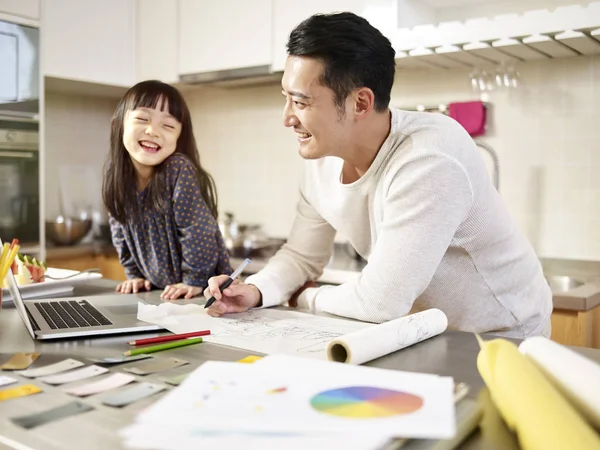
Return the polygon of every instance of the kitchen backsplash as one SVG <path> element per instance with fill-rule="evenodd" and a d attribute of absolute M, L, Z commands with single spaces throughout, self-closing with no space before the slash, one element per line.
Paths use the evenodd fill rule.
<path fill-rule="evenodd" d="M 45 172 L 46 182 L 43 188 L 46 208 L 45 218 L 53 218 L 59 214 L 68 214 L 71 209 L 77 214 L 77 207 L 89 207 L 96 209 L 101 207 L 101 196 L 100 187 L 102 170 L 109 147 L 111 117 L 118 100 L 50 92 L 45 94 L 45 134 L 46 168 Z M 61 193 L 61 182 L 65 189 L 66 193 Z M 61 198 L 69 203 L 63 206 Z"/>
<path fill-rule="evenodd" d="M 521 84 L 517 89 L 493 91 L 490 95 L 491 110 L 489 134 L 482 139 L 497 151 L 500 162 L 500 192 L 518 225 L 526 233 L 540 256 L 591 259 L 600 259 L 600 127 L 596 125 L 600 101 L 600 57 L 579 57 L 527 63 L 518 66 Z M 294 133 L 282 125 L 283 98 L 277 85 L 229 89 L 207 88 L 185 94 L 191 109 L 202 161 L 217 181 L 221 211 L 233 211 L 241 222 L 261 223 L 271 235 L 286 236 L 293 222 L 297 197 L 297 182 L 302 166 Z M 398 71 L 392 96 L 392 104 L 401 107 L 477 99 L 470 86 L 468 69 L 448 71 Z"/>
<path fill-rule="evenodd" d="M 519 227 L 526 233 L 540 256 L 565 258 L 600 259 L 600 127 L 595 125 L 594 114 L 600 110 L 600 56 L 574 58 L 526 63 L 518 66 L 521 84 L 517 89 L 493 91 L 490 95 L 490 128 L 483 140 L 497 151 L 500 162 L 500 192 Z M 277 84 L 233 88 L 205 87 L 185 92 L 191 111 L 202 162 L 216 180 L 221 212 L 233 211 L 240 222 L 262 224 L 269 234 L 280 238 L 287 235 L 294 219 L 302 161 L 298 155 L 295 134 L 282 125 L 283 99 Z M 61 163 L 92 165 L 100 177 L 108 146 L 110 119 L 117 100 L 49 93 L 46 98 L 47 183 L 46 190 L 47 217 L 59 211 L 58 170 Z M 470 86 L 468 69 L 448 71 L 398 71 L 392 97 L 392 105 L 412 108 L 419 104 L 434 104 L 477 99 Z M 486 153 L 482 151 L 483 157 L 490 162 Z"/>

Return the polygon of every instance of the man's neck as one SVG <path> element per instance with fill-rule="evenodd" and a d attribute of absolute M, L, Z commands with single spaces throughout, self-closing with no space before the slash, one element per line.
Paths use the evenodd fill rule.
<path fill-rule="evenodd" d="M 369 121 L 362 124 L 362 129 L 357 133 L 358 137 L 353 146 L 343 158 L 344 164 L 342 171 L 342 182 L 346 184 L 354 182 L 363 176 L 367 171 L 375 159 L 380 149 L 390 133 L 391 125 L 391 114 L 388 109 L 385 113 L 376 113 Z"/>

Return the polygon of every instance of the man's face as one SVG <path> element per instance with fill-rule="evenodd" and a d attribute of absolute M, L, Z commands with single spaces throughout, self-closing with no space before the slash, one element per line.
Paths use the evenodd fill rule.
<path fill-rule="evenodd" d="M 140 107 L 127 113 L 124 121 L 123 144 L 130 155 L 134 166 L 138 167 L 158 165 L 175 152 L 178 138 L 181 132 L 181 125 L 178 120 L 168 113 L 168 105 L 159 103 L 156 108 L 146 108 Z"/>
<path fill-rule="evenodd" d="M 350 105 L 344 104 L 343 110 L 336 106 L 334 99 L 334 93 L 331 89 L 320 84 L 320 80 L 323 70 L 323 63 L 315 58 L 292 56 L 288 56 L 282 81 L 282 92 L 286 101 L 283 114 L 284 126 L 292 128 L 297 135 L 300 155 L 306 159 L 316 159 L 326 156 L 340 156 L 340 151 L 348 141 L 351 122 L 351 114 L 345 113 Z"/>

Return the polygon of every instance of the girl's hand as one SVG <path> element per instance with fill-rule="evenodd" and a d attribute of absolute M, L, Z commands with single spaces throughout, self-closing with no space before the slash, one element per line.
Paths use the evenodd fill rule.
<path fill-rule="evenodd" d="M 125 294 L 134 293 L 138 293 L 141 289 L 145 289 L 147 291 L 151 291 L 151 283 L 145 279 L 139 278 L 131 279 L 119 284 L 116 288 L 116 292 L 119 292 Z"/>
<path fill-rule="evenodd" d="M 183 283 L 176 283 L 178 284 L 170 285 L 166 286 L 161 296 L 162 299 L 170 300 L 174 300 L 180 298 L 178 297 L 184 296 L 184 299 L 190 299 L 202 293 L 202 288 L 194 286 L 190 286 Z"/>

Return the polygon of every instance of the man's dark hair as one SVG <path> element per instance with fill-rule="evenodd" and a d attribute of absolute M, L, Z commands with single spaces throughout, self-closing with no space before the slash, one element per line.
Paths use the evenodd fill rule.
<path fill-rule="evenodd" d="M 287 51 L 290 56 L 303 56 L 316 58 L 322 61 L 324 66 L 321 83 L 334 91 L 336 105 L 341 108 L 351 91 L 357 88 L 366 87 L 374 92 L 376 111 L 381 112 L 388 108 L 395 72 L 395 52 L 388 39 L 365 19 L 352 13 L 343 12 L 331 14 L 316 14 L 303 21 L 291 32 L 287 45 Z"/>

